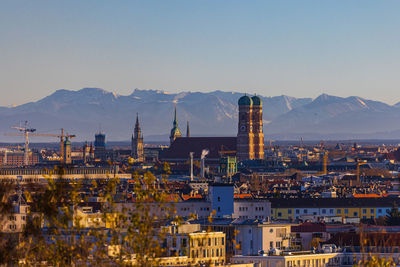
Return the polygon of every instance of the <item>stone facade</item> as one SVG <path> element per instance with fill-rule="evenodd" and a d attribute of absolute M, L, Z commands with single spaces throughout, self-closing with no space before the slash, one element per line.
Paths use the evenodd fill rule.
<path fill-rule="evenodd" d="M 131 155 L 134 160 L 138 162 L 144 162 L 144 155 L 143 138 L 143 134 L 142 134 L 139 122 L 138 116 L 137 114 L 136 121 L 134 132 L 134 134 L 132 137 L 131 146 L 132 152 L 131 150 Z"/>
<path fill-rule="evenodd" d="M 260 159 L 264 159 L 264 136 L 263 132 L 262 109 L 262 102 L 260 98 L 256 96 L 252 97 L 252 98 L 246 95 L 242 97 L 238 100 L 239 108 L 238 129 L 237 140 L 237 157 L 239 161 L 247 160 Z"/>

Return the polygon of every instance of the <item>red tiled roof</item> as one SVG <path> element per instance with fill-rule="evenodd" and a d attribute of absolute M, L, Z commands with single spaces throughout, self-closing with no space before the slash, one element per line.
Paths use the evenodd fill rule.
<path fill-rule="evenodd" d="M 234 198 L 242 198 L 240 199 L 248 198 L 252 198 L 252 195 L 250 194 L 234 194 Z"/>
<path fill-rule="evenodd" d="M 189 153 L 194 151 L 194 158 L 200 159 L 201 153 L 203 149 L 209 149 L 209 154 L 205 157 L 208 159 L 216 159 L 220 158 L 220 152 L 225 151 L 236 151 L 236 137 L 180 137 L 175 140 L 170 147 L 162 156 L 163 159 L 189 159 Z"/>
<path fill-rule="evenodd" d="M 183 193 L 182 198 L 183 200 L 194 199 L 203 199 L 203 196 L 198 194 L 196 195 L 190 196 L 192 195 L 184 195 Z"/>
<path fill-rule="evenodd" d="M 371 193 L 369 194 L 354 194 L 353 197 L 358 198 L 377 198 L 381 197 L 380 195 Z"/>

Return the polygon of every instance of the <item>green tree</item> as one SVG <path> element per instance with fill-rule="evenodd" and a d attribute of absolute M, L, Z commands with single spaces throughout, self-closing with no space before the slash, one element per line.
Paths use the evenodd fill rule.
<path fill-rule="evenodd" d="M 26 227 L 22 233 L 15 233 L 14 238 L 4 239 L 0 243 L 0 264 L 35 266 L 39 265 L 64 266 L 158 266 L 159 258 L 164 255 L 165 251 L 160 242 L 166 235 L 161 226 L 168 220 L 172 220 L 178 223 L 180 218 L 176 218 L 174 207 L 169 201 L 172 197 L 160 189 L 158 185 L 160 181 L 149 171 L 141 174 L 134 172 L 132 176 L 134 181 L 132 193 L 134 201 L 127 203 L 119 203 L 115 201 L 118 189 L 125 185 L 118 178 L 110 177 L 100 180 L 85 180 L 73 181 L 63 178 L 65 168 L 57 168 L 46 179 L 46 185 L 33 191 L 27 192 L 28 198 L 32 199 L 30 215 L 27 219 Z M 92 214 L 94 219 L 89 226 L 79 211 L 87 200 L 87 192 L 96 193 L 101 200 L 98 214 Z M 10 211 L 6 208 L 12 204 L 10 196 L 16 193 L 5 186 L 0 186 L 0 197 L 2 197 L 1 216 L 6 216 Z M 41 216 L 32 216 L 39 213 Z"/>

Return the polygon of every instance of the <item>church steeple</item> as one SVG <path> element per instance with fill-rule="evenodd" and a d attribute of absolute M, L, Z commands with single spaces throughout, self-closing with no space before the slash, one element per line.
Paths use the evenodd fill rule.
<path fill-rule="evenodd" d="M 142 136 L 141 130 L 139 122 L 138 113 L 137 113 L 135 126 L 134 133 L 134 138 L 141 138 Z"/>
<path fill-rule="evenodd" d="M 176 105 L 175 103 L 174 110 L 174 117 L 173 126 L 176 127 L 178 126 L 177 115 L 176 109 Z"/>
<path fill-rule="evenodd" d="M 139 122 L 138 113 L 137 113 L 135 126 L 134 133 L 132 136 L 131 147 L 132 148 L 131 155 L 135 160 L 139 162 L 143 162 L 144 160 L 143 138 L 143 134 L 142 134 Z"/>
<path fill-rule="evenodd" d="M 186 137 L 190 137 L 190 132 L 189 125 L 189 121 L 187 121 L 187 126 Z"/>
<path fill-rule="evenodd" d="M 172 144 L 175 139 L 182 136 L 181 132 L 178 126 L 177 115 L 176 109 L 176 105 L 175 103 L 174 111 L 174 115 L 173 128 L 171 129 L 170 138 L 170 144 Z"/>

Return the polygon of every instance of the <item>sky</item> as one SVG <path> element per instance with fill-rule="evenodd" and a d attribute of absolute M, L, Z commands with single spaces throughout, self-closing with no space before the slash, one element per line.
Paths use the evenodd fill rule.
<path fill-rule="evenodd" d="M 355 95 L 392 104 L 400 102 L 400 1 L 352 0 L 320 1 L 297 0 L 289 1 L 181 0 L 137 1 L 68 0 L 62 1 L 46 0 L 1 0 L 0 7 L 0 106 L 10 106 L 38 100 L 60 89 L 78 90 L 85 87 L 97 87 L 128 96 L 135 88 L 165 90 L 169 92 L 188 91 L 212 91 L 217 90 L 256 93 L 266 96 L 287 95 L 298 97 L 316 97 L 323 93 L 344 97 Z"/>

